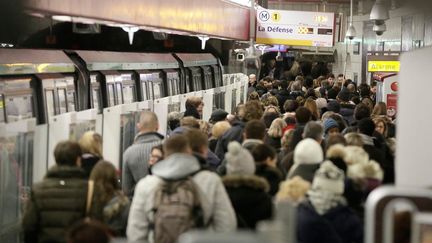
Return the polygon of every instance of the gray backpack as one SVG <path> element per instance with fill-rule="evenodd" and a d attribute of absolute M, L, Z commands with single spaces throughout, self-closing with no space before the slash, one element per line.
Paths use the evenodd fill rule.
<path fill-rule="evenodd" d="M 152 225 L 155 243 L 174 243 L 181 234 L 192 228 L 199 228 L 204 227 L 204 221 L 202 209 L 198 193 L 196 186 L 191 177 L 186 178 L 186 179 L 171 181 L 164 180 L 156 191 L 154 201 L 154 206 L 153 210 L 154 214 L 154 221 Z"/>

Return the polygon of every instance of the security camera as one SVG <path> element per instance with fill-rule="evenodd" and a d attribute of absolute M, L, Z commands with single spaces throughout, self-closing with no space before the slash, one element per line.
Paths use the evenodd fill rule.
<path fill-rule="evenodd" d="M 346 33 L 346 37 L 350 40 L 353 40 L 356 35 L 356 31 L 353 25 L 350 25 Z"/>
<path fill-rule="evenodd" d="M 236 58 L 236 60 L 241 62 L 245 60 L 245 56 L 244 53 L 237 53 Z"/>
<path fill-rule="evenodd" d="M 380 36 L 386 31 L 386 27 L 385 23 L 380 25 L 375 24 L 373 27 L 373 31 L 377 34 L 376 35 Z"/>
<path fill-rule="evenodd" d="M 389 12 L 386 0 L 376 0 L 376 1 L 371 11 L 370 16 L 370 20 L 373 20 L 375 24 L 376 25 L 380 25 L 384 24 L 385 20 L 389 19 Z"/>

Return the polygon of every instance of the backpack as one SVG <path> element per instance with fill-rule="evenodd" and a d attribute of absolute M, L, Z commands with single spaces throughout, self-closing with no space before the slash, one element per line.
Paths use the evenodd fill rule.
<path fill-rule="evenodd" d="M 154 211 L 154 218 L 152 227 L 154 232 L 154 239 L 156 243 L 174 243 L 181 234 L 192 228 L 200 228 L 204 227 L 204 221 L 202 209 L 197 188 L 190 175 L 188 178 L 179 180 L 171 181 L 164 180 L 156 191 L 155 193 L 153 213 Z"/>

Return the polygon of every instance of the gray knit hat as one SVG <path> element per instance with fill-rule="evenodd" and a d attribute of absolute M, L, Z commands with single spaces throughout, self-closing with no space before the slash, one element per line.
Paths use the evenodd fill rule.
<path fill-rule="evenodd" d="M 227 174 L 253 175 L 255 172 L 255 162 L 252 156 L 249 151 L 241 146 L 237 141 L 229 142 L 228 148 L 228 152 L 224 155 L 227 161 Z"/>

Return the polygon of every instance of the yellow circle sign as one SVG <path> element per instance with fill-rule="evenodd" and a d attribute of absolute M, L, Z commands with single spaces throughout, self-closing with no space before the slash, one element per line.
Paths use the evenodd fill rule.
<path fill-rule="evenodd" d="M 279 22 L 281 18 L 281 17 L 280 13 L 276 12 L 273 12 L 271 16 L 271 17 L 274 23 L 275 22 Z"/>

